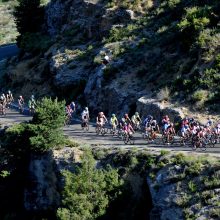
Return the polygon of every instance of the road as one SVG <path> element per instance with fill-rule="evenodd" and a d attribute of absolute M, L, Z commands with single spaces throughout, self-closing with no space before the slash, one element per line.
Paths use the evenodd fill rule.
<path fill-rule="evenodd" d="M 0 46 L 0 60 L 2 60 L 2 59 L 17 55 L 19 51 L 19 49 L 16 44 L 9 44 L 11 45 L 6 45 Z"/>
<path fill-rule="evenodd" d="M 167 150 L 175 152 L 190 152 L 190 154 L 195 153 L 191 148 L 187 147 L 182 147 L 177 143 L 171 146 L 170 145 L 154 144 L 146 144 L 146 142 L 141 136 L 141 134 L 135 134 L 135 145 L 125 145 L 123 141 L 117 137 L 113 137 L 109 133 L 104 136 L 100 135 L 96 135 L 95 130 L 95 126 L 91 124 L 89 131 L 87 132 L 82 131 L 81 126 L 78 120 L 74 120 L 70 126 L 65 126 L 64 131 L 65 135 L 73 139 L 82 144 L 91 146 L 110 147 L 114 148 L 119 147 L 123 149 L 127 149 L 135 147 L 139 149 L 146 149 L 154 151 Z M 19 114 L 16 110 L 9 110 L 6 116 L 0 117 L 0 123 L 4 126 L 8 126 L 25 121 L 31 120 L 31 116 L 23 115 Z M 208 153 L 212 155 L 220 156 L 220 143 L 214 148 L 209 148 L 204 152 L 200 150 L 197 150 L 196 153 Z"/>

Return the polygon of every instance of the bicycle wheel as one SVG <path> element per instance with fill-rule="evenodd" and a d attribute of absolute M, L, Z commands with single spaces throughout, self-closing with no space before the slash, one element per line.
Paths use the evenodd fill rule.
<path fill-rule="evenodd" d="M 99 135 L 101 131 L 100 127 L 98 127 L 96 126 L 95 130 L 97 135 Z"/>
<path fill-rule="evenodd" d="M 129 138 L 128 140 L 128 135 L 126 134 L 123 135 L 123 140 L 125 144 L 128 144 Z"/>
<path fill-rule="evenodd" d="M 167 135 L 162 134 L 162 142 L 163 144 L 167 144 L 168 143 L 167 139 Z"/>
<path fill-rule="evenodd" d="M 89 124 L 87 122 L 86 125 L 85 130 L 88 131 L 89 131 Z"/>
<path fill-rule="evenodd" d="M 134 145 L 135 141 L 134 137 L 132 136 L 127 137 L 130 139 L 128 140 L 131 145 Z"/>

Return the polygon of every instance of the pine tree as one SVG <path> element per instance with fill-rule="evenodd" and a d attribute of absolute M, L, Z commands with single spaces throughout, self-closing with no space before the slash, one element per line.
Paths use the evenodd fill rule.
<path fill-rule="evenodd" d="M 40 1 L 41 0 L 18 0 L 18 6 L 16 6 L 14 11 L 15 21 L 17 27 L 18 33 L 19 31 L 21 38 L 23 34 L 28 33 L 34 33 L 39 31 L 43 22 L 44 18 L 44 10 L 42 6 L 41 8 Z"/>

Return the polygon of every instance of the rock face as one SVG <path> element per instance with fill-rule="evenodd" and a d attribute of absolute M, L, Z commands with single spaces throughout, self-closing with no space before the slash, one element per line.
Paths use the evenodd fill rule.
<path fill-rule="evenodd" d="M 29 169 L 29 178 L 28 182 L 29 184 L 26 189 L 25 191 L 24 198 L 24 206 L 26 210 L 31 211 L 42 211 L 49 210 L 58 206 L 60 202 L 60 196 L 58 192 L 57 185 L 58 182 L 56 174 L 55 175 L 54 163 L 51 152 L 42 156 L 32 155 L 30 162 Z"/>
<path fill-rule="evenodd" d="M 80 150 L 73 148 L 66 147 L 59 150 L 54 150 L 51 152 L 46 153 L 42 155 L 32 155 L 29 166 L 29 174 L 28 185 L 25 190 L 24 195 L 24 206 L 27 211 L 33 212 L 37 211 L 38 212 L 56 209 L 60 204 L 60 187 L 62 187 L 63 180 L 61 174 L 62 170 L 69 170 L 73 171 L 75 164 L 79 163 L 82 152 Z"/>
<path fill-rule="evenodd" d="M 161 120 L 164 115 L 168 115 L 170 117 L 171 121 L 176 122 L 183 118 L 184 118 L 184 114 L 181 109 L 173 107 L 172 105 L 168 106 L 167 105 L 160 102 L 157 101 L 159 100 L 149 98 L 145 96 L 140 98 L 139 98 L 137 102 L 137 111 L 142 115 L 151 115 L 158 120 L 162 121 Z"/>
<path fill-rule="evenodd" d="M 170 220 L 183 220 L 183 210 L 175 203 L 176 199 L 181 197 L 181 195 L 176 193 L 177 185 L 177 183 L 169 183 L 170 177 L 178 174 L 178 170 L 176 170 L 174 166 L 169 166 L 159 171 L 156 176 L 155 181 L 152 181 L 149 177 L 147 180 L 151 194 L 151 195 L 153 202 L 153 209 L 151 212 L 151 219 Z"/>

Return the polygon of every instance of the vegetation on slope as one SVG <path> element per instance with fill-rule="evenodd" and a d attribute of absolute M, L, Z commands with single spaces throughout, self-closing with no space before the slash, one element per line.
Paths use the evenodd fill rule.
<path fill-rule="evenodd" d="M 62 65 L 66 65 L 69 69 L 74 71 L 77 65 L 74 61 L 82 64 L 82 67 L 86 61 L 86 68 L 93 70 L 100 64 L 101 56 L 96 52 L 107 48 L 111 52 L 113 62 L 108 67 L 104 73 L 105 86 L 111 83 L 113 79 L 119 79 L 124 73 L 133 78 L 137 85 L 139 91 L 145 90 L 155 98 L 159 92 L 169 88 L 169 99 L 181 103 L 197 103 L 192 106 L 198 109 L 203 109 L 208 106 L 210 110 L 217 111 L 219 108 L 220 86 L 219 59 L 220 53 L 219 48 L 220 42 L 219 38 L 220 4 L 218 0 L 174 0 L 144 1 L 138 0 L 133 2 L 124 0 L 122 1 L 99 2 L 104 9 L 113 11 L 129 9 L 134 11 L 134 18 L 130 19 L 117 19 L 110 25 L 108 30 L 102 31 L 96 35 L 95 31 L 92 38 L 87 32 L 86 27 L 80 25 L 80 21 L 70 15 L 65 17 L 66 21 L 65 28 L 60 30 L 54 39 L 56 42 L 56 47 L 64 48 L 65 52 L 57 54 L 56 59 Z M 38 30 L 30 34 L 29 31 L 21 34 L 21 46 L 27 51 L 37 53 L 45 52 L 53 43 L 45 32 L 39 33 L 40 21 L 38 24 Z M 68 52 L 78 51 L 82 52 L 77 60 L 70 58 Z M 115 67 L 114 63 L 119 60 L 123 60 L 123 65 Z M 60 95 L 70 94 L 70 90 L 66 88 Z M 88 53 L 82 49 L 82 44 L 87 48 L 91 48 Z M 72 3 L 63 2 L 63 5 Z M 126 81 L 126 82 L 129 86 L 130 81 Z M 100 14 L 97 18 L 97 22 L 99 18 Z"/>
<path fill-rule="evenodd" d="M 13 13 L 14 6 L 16 5 L 16 0 L 0 0 L 0 15 L 1 13 L 0 22 L 0 45 L 11 43 L 15 43 L 16 42 L 16 38 L 18 34 L 14 20 Z"/>

